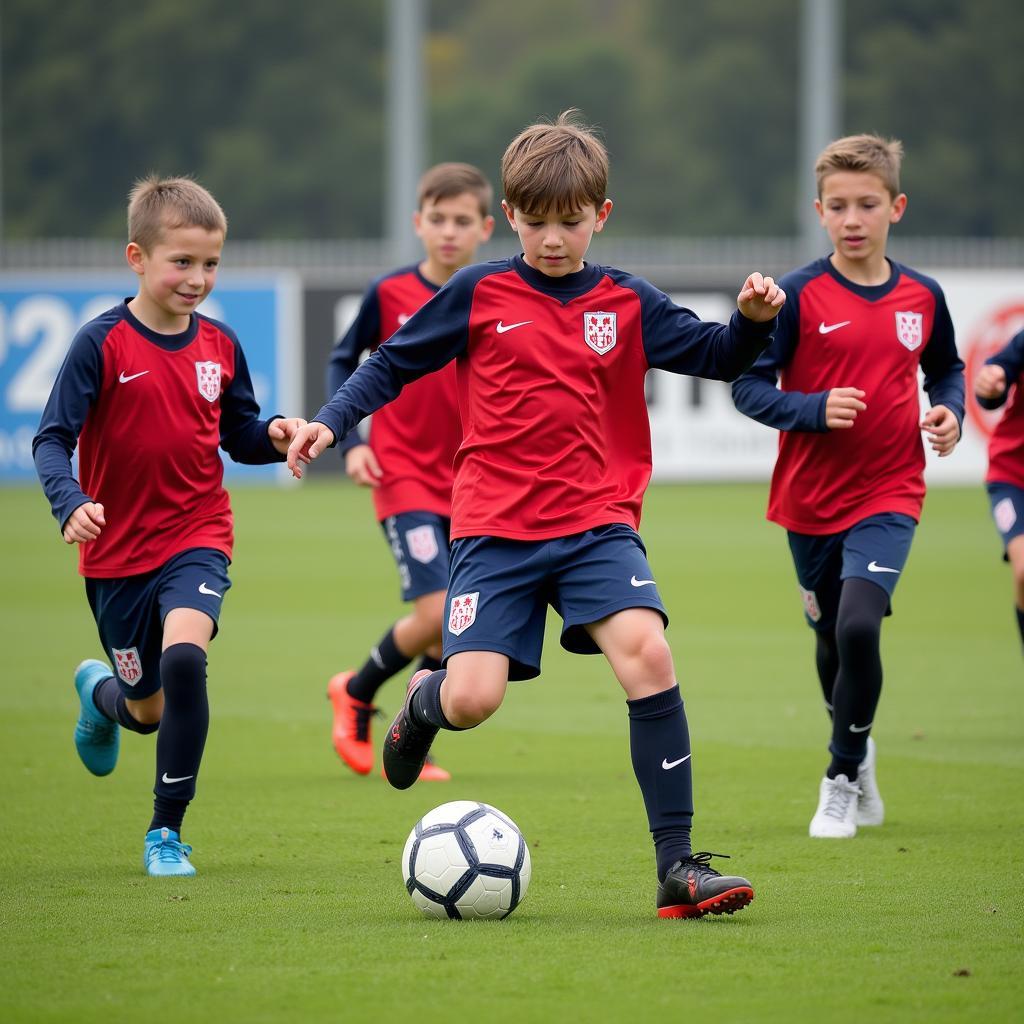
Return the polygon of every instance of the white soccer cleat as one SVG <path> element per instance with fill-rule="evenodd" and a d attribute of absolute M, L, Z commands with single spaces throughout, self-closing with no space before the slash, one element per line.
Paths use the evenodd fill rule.
<path fill-rule="evenodd" d="M 855 822 L 859 826 L 878 826 L 884 823 L 884 804 L 879 791 L 875 771 L 876 753 L 875 742 L 870 736 L 867 741 L 867 751 L 864 759 L 858 767 L 858 776 L 856 784 L 861 791 L 857 803 Z"/>
<path fill-rule="evenodd" d="M 851 783 L 845 775 L 841 774 L 834 779 L 823 777 L 820 786 L 818 807 L 809 827 L 809 835 L 813 838 L 851 838 L 855 836 L 857 828 L 856 821 L 857 802 L 860 791 L 856 783 Z"/>

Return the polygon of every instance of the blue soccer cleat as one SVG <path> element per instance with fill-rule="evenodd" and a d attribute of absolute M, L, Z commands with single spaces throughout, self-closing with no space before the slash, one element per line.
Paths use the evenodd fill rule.
<path fill-rule="evenodd" d="M 196 874 L 196 868 L 188 861 L 193 848 L 189 845 L 181 843 L 179 833 L 165 827 L 149 831 L 145 837 L 144 854 L 144 865 L 149 875 L 157 877 L 182 876 L 192 876 Z"/>
<path fill-rule="evenodd" d="M 102 680 L 114 674 L 106 663 L 93 659 L 82 662 L 75 670 L 74 684 L 80 700 L 80 712 L 74 735 L 76 749 L 83 764 L 93 775 L 102 776 L 110 774 L 116 765 L 119 753 L 119 725 L 109 719 L 95 706 L 93 695 L 96 685 Z"/>

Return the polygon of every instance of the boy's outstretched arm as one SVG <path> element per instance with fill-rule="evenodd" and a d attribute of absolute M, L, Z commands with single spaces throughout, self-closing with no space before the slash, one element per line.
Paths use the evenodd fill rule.
<path fill-rule="evenodd" d="M 786 299 L 786 295 L 772 277 L 765 277 L 757 271 L 747 277 L 737 297 L 737 307 L 742 314 L 754 322 L 765 322 L 776 318 Z"/>
<path fill-rule="evenodd" d="M 335 443 L 335 435 L 331 428 L 315 420 L 304 425 L 295 432 L 287 450 L 287 465 L 295 478 L 302 479 L 302 465 L 308 465 L 324 451 Z"/>
<path fill-rule="evenodd" d="M 974 386 L 975 397 L 982 407 L 990 410 L 998 408 L 1007 400 L 1010 385 L 1018 379 L 1024 367 L 1024 330 L 1017 334 L 998 352 L 989 358 L 975 377 Z"/>
<path fill-rule="evenodd" d="M 281 454 L 287 454 L 290 443 L 299 429 L 306 425 L 306 420 L 298 417 L 285 418 L 279 417 L 271 420 L 267 426 L 268 436 L 276 451 Z"/>

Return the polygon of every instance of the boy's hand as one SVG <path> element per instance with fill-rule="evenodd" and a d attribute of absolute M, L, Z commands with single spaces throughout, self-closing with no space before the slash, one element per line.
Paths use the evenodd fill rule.
<path fill-rule="evenodd" d="M 104 505 L 93 502 L 87 502 L 75 509 L 65 522 L 63 529 L 63 538 L 67 544 L 87 543 L 96 539 L 105 525 Z"/>
<path fill-rule="evenodd" d="M 294 477 L 298 479 L 302 477 L 301 464 L 309 464 L 336 441 L 333 432 L 325 425 L 314 420 L 296 429 L 287 451 L 287 464 Z"/>
<path fill-rule="evenodd" d="M 983 399 L 994 399 L 1002 396 L 1007 386 L 1006 373 L 1004 367 L 994 364 L 990 364 L 982 367 L 976 376 L 974 384 L 975 395 Z"/>
<path fill-rule="evenodd" d="M 829 430 L 846 429 L 853 427 L 857 415 L 867 408 L 863 400 L 865 392 L 857 388 L 852 387 L 832 388 L 827 397 L 825 410 L 826 418 L 826 426 Z"/>
<path fill-rule="evenodd" d="M 276 451 L 283 454 L 287 452 L 289 444 L 298 429 L 306 424 L 306 420 L 296 417 L 284 419 L 279 418 L 272 420 L 268 425 L 268 435 Z"/>
<path fill-rule="evenodd" d="M 928 431 L 928 440 L 932 448 L 941 457 L 949 455 L 953 450 L 960 436 L 959 424 L 953 412 L 944 405 L 936 405 L 931 408 L 923 418 L 920 425 L 922 430 Z"/>
<path fill-rule="evenodd" d="M 775 282 L 773 278 L 763 276 L 755 271 L 745 281 L 737 297 L 737 307 L 744 316 L 753 321 L 764 322 L 774 318 L 785 301 L 785 293 Z"/>
<path fill-rule="evenodd" d="M 345 456 L 345 469 L 347 474 L 356 484 L 373 488 L 379 487 L 383 473 L 374 453 L 368 444 L 360 444 L 350 449 Z"/>

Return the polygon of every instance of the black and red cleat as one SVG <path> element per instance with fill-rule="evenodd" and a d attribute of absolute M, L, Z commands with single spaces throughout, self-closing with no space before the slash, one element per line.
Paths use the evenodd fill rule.
<path fill-rule="evenodd" d="M 408 712 L 411 699 L 424 678 L 432 673 L 425 669 L 415 673 L 410 681 L 405 701 L 403 705 L 389 727 L 383 745 L 383 766 L 385 777 L 394 788 L 407 789 L 419 778 L 432 743 L 438 731 L 437 727 L 421 726 L 414 722 Z"/>
<path fill-rule="evenodd" d="M 749 904 L 755 898 L 752 886 L 747 879 L 737 876 L 723 876 L 709 866 L 710 857 L 726 857 L 728 855 L 700 852 L 678 862 L 670 869 L 664 881 L 658 884 L 657 909 L 659 918 L 697 918 L 710 914 L 732 914 Z"/>

